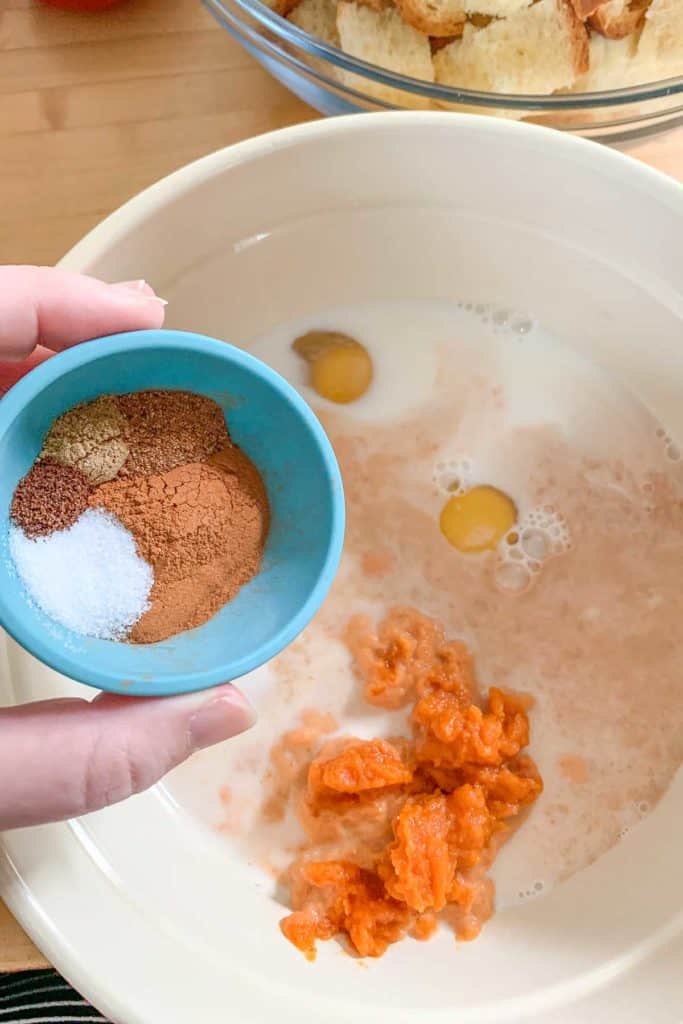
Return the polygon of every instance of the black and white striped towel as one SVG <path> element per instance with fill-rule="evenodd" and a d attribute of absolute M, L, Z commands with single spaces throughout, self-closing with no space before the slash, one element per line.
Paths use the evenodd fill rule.
<path fill-rule="evenodd" d="M 0 1024 L 70 1024 L 74 1022 L 91 1022 L 99 1024 L 107 1024 L 106 1019 L 91 1006 L 56 972 L 40 970 L 0 976 Z"/>

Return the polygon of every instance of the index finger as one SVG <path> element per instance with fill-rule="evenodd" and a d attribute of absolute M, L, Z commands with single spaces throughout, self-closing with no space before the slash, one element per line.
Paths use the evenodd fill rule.
<path fill-rule="evenodd" d="M 0 360 L 15 361 L 26 359 L 38 345 L 53 351 L 58 351 L 83 341 L 122 331 L 160 328 L 164 318 L 164 301 L 156 297 L 152 289 L 142 281 L 119 284 L 107 284 L 94 278 L 51 267 L 8 266 L 0 268 Z"/>

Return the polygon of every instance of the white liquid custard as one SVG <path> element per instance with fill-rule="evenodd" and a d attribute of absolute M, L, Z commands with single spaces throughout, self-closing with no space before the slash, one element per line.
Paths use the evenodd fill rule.
<path fill-rule="evenodd" d="M 207 758 L 230 786 L 230 798 L 205 812 L 253 862 L 279 867 L 289 862 L 296 823 L 265 825 L 260 809 L 270 744 L 295 723 L 302 708 L 332 712 L 343 733 L 368 737 L 394 733 L 407 714 L 379 712 L 363 703 L 341 635 L 351 614 L 368 611 L 378 618 L 393 605 L 410 605 L 442 622 L 449 636 L 462 638 L 473 651 L 480 688 L 494 685 L 532 695 L 530 753 L 538 764 L 546 788 L 526 821 L 503 848 L 494 867 L 498 908 L 540 895 L 605 852 L 655 805 L 675 774 L 683 754 L 683 647 L 677 640 L 683 615 L 683 467 L 675 443 L 645 407 L 605 372 L 556 341 L 528 316 L 466 304 L 409 301 L 332 310 L 281 327 L 245 347 L 286 376 L 316 409 L 335 447 L 345 484 L 348 521 L 343 563 L 329 597 L 310 628 L 247 689 L 262 715 L 258 729 Z M 341 407 L 320 399 L 307 384 L 307 368 L 291 349 L 293 339 L 311 329 L 340 330 L 362 343 L 371 355 L 375 371 L 370 390 L 356 402 Z M 449 495 L 487 484 L 509 495 L 518 510 L 517 544 L 466 555 L 449 544 L 439 530 L 439 514 Z M 173 785 L 179 794 L 186 788 L 181 775 Z"/>

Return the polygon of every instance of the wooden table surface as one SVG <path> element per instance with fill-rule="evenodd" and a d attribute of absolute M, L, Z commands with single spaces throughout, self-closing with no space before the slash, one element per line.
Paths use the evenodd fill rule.
<path fill-rule="evenodd" d="M 273 81 L 211 18 L 196 0 L 129 0 L 119 8 L 99 15 L 77 16 L 41 6 L 33 0 L 0 0 L 0 263 L 53 263 L 96 223 L 133 194 L 178 167 L 202 155 L 246 137 L 315 117 L 315 113 Z M 0 972 L 47 965 L 45 961 L 0 902 Z M 683 181 L 683 128 L 624 149 Z"/>

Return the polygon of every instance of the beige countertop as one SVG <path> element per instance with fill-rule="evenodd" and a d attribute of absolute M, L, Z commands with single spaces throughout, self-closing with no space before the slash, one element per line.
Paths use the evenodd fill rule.
<path fill-rule="evenodd" d="M 145 186 L 199 156 L 241 139 L 318 116 L 276 83 L 215 23 L 197 0 L 134 0 L 100 15 L 76 16 L 40 6 L 33 0 L 0 0 L 0 263 L 53 263 L 105 215 Z M 0 972 L 48 965 L 0 902 Z M 626 151 L 683 181 L 683 128 L 651 140 L 631 144 Z"/>

